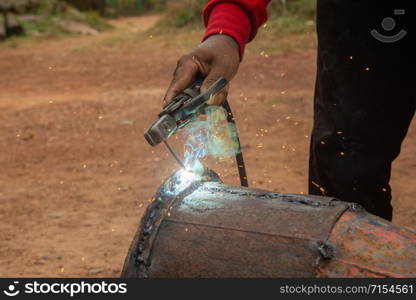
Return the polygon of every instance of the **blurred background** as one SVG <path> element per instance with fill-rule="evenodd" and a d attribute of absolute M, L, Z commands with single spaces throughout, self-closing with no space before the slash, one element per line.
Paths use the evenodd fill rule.
<path fill-rule="evenodd" d="M 58 276 L 67 277 L 88 276 L 95 277 L 118 276 L 128 248 L 142 214 L 163 180 L 178 167 L 164 147 L 150 148 L 142 134 L 155 119 L 178 58 L 199 44 L 204 31 L 200 12 L 206 2 L 202 0 L 0 0 L 0 227 L 0 276 Z M 269 8 L 270 19 L 259 31 L 255 40 L 248 45 L 238 74 L 231 84 L 229 100 L 234 111 L 245 157 L 250 186 L 277 192 L 306 193 L 309 138 L 312 122 L 312 104 L 316 64 L 315 0 L 273 0 Z M 416 127 L 413 122 L 399 158 L 394 164 L 392 183 L 393 188 L 394 222 L 415 229 L 416 205 L 414 198 L 416 188 L 412 181 L 415 173 Z M 209 166 L 219 173 L 226 183 L 238 185 L 237 173 L 232 157 L 209 162 Z M 171 140 L 179 154 L 183 151 L 183 136 L 178 135 Z"/>
<path fill-rule="evenodd" d="M 156 27 L 162 30 L 171 27 L 178 28 L 187 27 L 202 28 L 201 11 L 205 5 L 205 1 L 189 0 L 0 0 L 0 39 L 18 35 L 31 36 L 57 36 L 66 33 L 77 33 L 86 34 L 111 28 L 106 20 L 110 19 L 158 13 L 164 13 L 164 17 L 159 21 Z M 313 28 L 315 9 L 315 0 L 279 0 L 272 3 L 269 8 L 270 22 L 278 28 L 287 32 L 301 32 Z"/>

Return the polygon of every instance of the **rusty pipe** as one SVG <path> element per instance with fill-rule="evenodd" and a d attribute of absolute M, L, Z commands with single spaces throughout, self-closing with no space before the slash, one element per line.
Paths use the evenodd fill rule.
<path fill-rule="evenodd" d="M 148 207 L 128 252 L 121 275 L 127 277 L 270 277 L 416 277 L 416 234 L 368 213 L 360 205 L 340 201 L 334 198 L 305 195 L 285 194 L 231 186 L 221 183 L 218 177 L 211 175 L 201 179 L 189 180 L 186 184 L 180 183 L 180 175 L 176 173 L 167 179 L 158 191 L 155 199 Z M 177 189 L 178 183 L 182 188 Z"/>

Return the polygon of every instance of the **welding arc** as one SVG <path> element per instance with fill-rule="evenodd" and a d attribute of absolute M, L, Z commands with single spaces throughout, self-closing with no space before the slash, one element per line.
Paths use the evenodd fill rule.
<path fill-rule="evenodd" d="M 169 151 L 173 156 L 182 168 L 186 170 L 186 168 L 183 162 L 181 161 L 176 153 L 170 145 L 166 140 L 163 140 L 163 141 L 168 149 Z"/>
<path fill-rule="evenodd" d="M 238 146 L 239 151 L 236 154 L 236 161 L 240 179 L 241 186 L 248 187 L 248 182 L 246 170 L 242 152 L 241 147 L 240 141 L 234 116 L 231 109 L 227 98 L 222 104 L 224 108 L 227 112 L 227 119 L 229 126 L 230 131 L 232 132 L 235 130 L 237 131 L 235 136 Z"/>

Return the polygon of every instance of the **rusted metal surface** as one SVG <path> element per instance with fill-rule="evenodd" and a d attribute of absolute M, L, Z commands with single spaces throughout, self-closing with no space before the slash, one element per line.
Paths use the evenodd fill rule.
<path fill-rule="evenodd" d="M 143 218 L 125 261 L 122 277 L 307 277 L 416 277 L 416 234 L 365 212 L 359 205 L 339 201 L 334 198 L 275 193 L 226 185 L 221 183 L 218 178 L 207 178 L 208 182 L 200 181 L 188 182 L 179 191 L 175 188 L 179 184 L 174 174 L 162 185 Z"/>
<path fill-rule="evenodd" d="M 400 228 L 385 220 L 364 212 L 355 212 L 347 211 L 342 216 L 331 233 L 328 242 L 336 246 L 336 250 L 333 258 L 322 263 L 319 268 L 317 274 L 318 277 L 416 277 L 416 234 L 404 228 Z"/>
<path fill-rule="evenodd" d="M 170 189 L 173 181 L 169 180 L 160 189 L 155 200 L 149 208 L 129 251 L 122 274 L 127 277 L 309 277 L 313 275 L 322 257 L 318 248 L 324 245 L 336 221 L 349 205 L 331 198 L 273 193 L 265 191 L 230 186 L 217 182 L 196 182 L 179 194 L 166 193 L 166 189 Z"/>
<path fill-rule="evenodd" d="M 222 182 L 215 172 L 207 169 L 201 178 L 197 181 L 193 181 L 187 182 L 180 190 L 176 190 L 177 185 L 181 184 L 180 179 L 177 178 L 178 172 L 171 175 L 161 186 L 152 202 L 148 207 L 140 222 L 140 224 L 129 249 L 128 254 L 125 260 L 121 276 L 124 277 L 135 277 L 144 278 L 149 277 L 148 273 L 148 269 L 151 264 L 151 252 L 154 240 L 157 235 L 160 225 L 166 215 L 170 214 L 169 211 L 173 202 L 174 201 L 191 193 L 206 181 L 215 182 Z"/>

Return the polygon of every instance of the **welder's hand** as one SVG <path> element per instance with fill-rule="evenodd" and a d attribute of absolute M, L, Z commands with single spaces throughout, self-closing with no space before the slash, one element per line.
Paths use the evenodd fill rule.
<path fill-rule="evenodd" d="M 238 44 L 230 36 L 219 34 L 211 36 L 190 52 L 179 59 L 178 63 L 173 75 L 173 79 L 164 97 L 163 104 L 165 106 L 177 95 L 192 84 L 200 73 L 205 79 L 201 88 L 201 93 L 205 91 L 210 86 L 220 77 L 224 77 L 229 82 L 236 74 L 240 63 L 239 48 Z M 219 94 L 212 98 L 208 104 L 213 105 L 220 105 L 226 99 L 228 86 Z"/>

